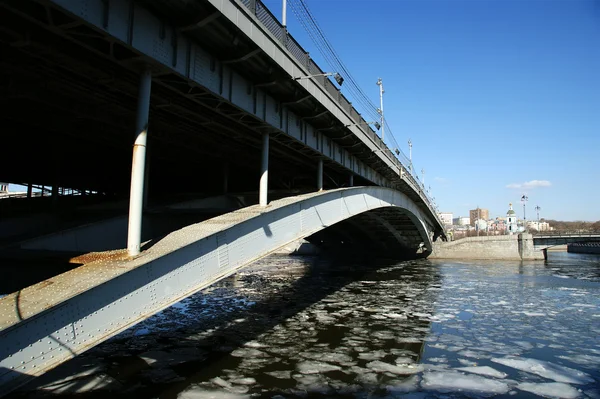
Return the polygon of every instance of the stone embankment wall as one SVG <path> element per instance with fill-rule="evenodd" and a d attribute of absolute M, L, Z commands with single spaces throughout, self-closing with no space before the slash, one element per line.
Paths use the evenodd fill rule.
<path fill-rule="evenodd" d="M 543 260 L 544 256 L 543 252 L 534 250 L 533 243 L 533 238 L 531 234 L 521 234 L 517 235 L 490 236 L 474 237 L 469 237 L 454 241 L 447 242 L 435 241 L 432 253 L 429 257 L 431 259 L 469 259 L 492 260 L 496 259 L 501 260 Z"/>
<path fill-rule="evenodd" d="M 572 253 L 598 254 L 600 255 L 600 243 L 576 243 L 572 244 L 567 244 L 567 252 Z"/>

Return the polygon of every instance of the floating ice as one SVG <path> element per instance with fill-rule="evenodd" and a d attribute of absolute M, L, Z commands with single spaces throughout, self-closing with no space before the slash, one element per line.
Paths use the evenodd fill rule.
<path fill-rule="evenodd" d="M 529 383 L 525 382 L 518 385 L 517 388 L 524 391 L 530 392 L 543 397 L 561 399 L 574 399 L 580 397 L 580 392 L 576 389 L 567 384 L 558 382 L 548 383 Z"/>
<path fill-rule="evenodd" d="M 412 392 L 418 390 L 418 385 L 420 380 L 420 376 L 414 375 L 402 380 L 392 380 L 388 381 L 385 387 L 389 393 L 394 394 Z"/>
<path fill-rule="evenodd" d="M 239 348 L 230 353 L 232 354 L 231 355 L 235 357 L 247 357 L 252 358 L 265 357 L 269 356 L 266 353 L 254 348 Z"/>
<path fill-rule="evenodd" d="M 279 370 L 281 371 L 276 371 L 266 372 L 264 373 L 275 378 L 282 379 L 289 379 L 291 376 L 291 370 Z"/>
<path fill-rule="evenodd" d="M 423 374 L 423 380 L 420 386 L 424 389 L 435 390 L 446 392 L 452 392 L 458 390 L 482 394 L 503 394 L 509 392 L 509 387 L 507 383 L 489 379 L 475 375 L 466 375 L 456 372 L 427 372 Z"/>
<path fill-rule="evenodd" d="M 409 364 L 414 363 L 414 361 L 411 357 L 407 357 L 403 356 L 405 357 L 400 357 L 396 358 L 395 363 L 398 364 Z"/>
<path fill-rule="evenodd" d="M 524 311 L 522 313 L 527 316 L 532 317 L 541 317 L 548 316 L 544 313 L 534 312 L 530 312 Z"/>
<path fill-rule="evenodd" d="M 239 394 L 220 391 L 213 391 L 202 388 L 198 386 L 193 386 L 187 390 L 180 393 L 177 397 L 179 399 L 248 399 L 252 398 L 248 395 Z"/>
<path fill-rule="evenodd" d="M 402 314 L 394 313 L 385 313 L 381 315 L 391 319 L 407 319 L 407 316 Z"/>
<path fill-rule="evenodd" d="M 305 361 L 297 364 L 297 368 L 300 373 L 305 374 L 318 374 L 336 370 L 341 370 L 341 367 L 339 366 L 317 361 Z"/>
<path fill-rule="evenodd" d="M 361 353 L 357 356 L 361 359 L 368 360 L 374 360 L 379 359 L 387 355 L 386 351 L 381 350 L 372 351 L 372 352 Z"/>
<path fill-rule="evenodd" d="M 366 366 L 370 369 L 376 372 L 389 372 L 389 373 L 402 375 L 407 374 L 415 374 L 423 370 L 423 365 L 394 365 L 380 361 L 374 361 L 367 364 Z"/>
<path fill-rule="evenodd" d="M 530 342 L 524 341 L 515 341 L 514 343 L 518 345 L 519 346 L 524 349 L 529 350 L 533 348 L 533 346 Z"/>
<path fill-rule="evenodd" d="M 468 367 L 477 366 L 477 362 L 474 362 L 466 359 L 458 358 L 459 363 L 460 363 L 463 365 Z"/>
<path fill-rule="evenodd" d="M 539 375 L 539 376 L 559 382 L 578 384 L 587 384 L 595 381 L 588 374 L 571 368 L 540 360 L 528 358 L 492 358 L 491 361 L 523 371 Z"/>
<path fill-rule="evenodd" d="M 582 365 L 588 365 L 592 366 L 596 365 L 600 365 L 600 356 L 596 356 L 584 354 L 579 354 L 575 355 L 561 355 L 557 357 L 568 360 L 574 363 Z"/>
<path fill-rule="evenodd" d="M 464 350 L 457 353 L 460 355 L 466 357 L 479 359 L 484 358 L 490 358 L 491 356 L 487 354 L 471 350 Z"/>
<path fill-rule="evenodd" d="M 351 356 L 345 354 L 339 353 L 333 353 L 311 352 L 303 352 L 298 355 L 307 359 L 322 361 L 326 362 L 343 364 L 352 363 L 353 359 Z"/>
<path fill-rule="evenodd" d="M 499 378 L 506 378 L 507 374 L 494 369 L 488 366 L 472 366 L 468 367 L 457 368 L 456 370 L 465 371 L 471 373 L 492 377 Z"/>

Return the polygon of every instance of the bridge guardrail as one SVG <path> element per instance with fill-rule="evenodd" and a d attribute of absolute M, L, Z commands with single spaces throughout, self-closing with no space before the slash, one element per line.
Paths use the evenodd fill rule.
<path fill-rule="evenodd" d="M 412 167 L 406 167 L 411 163 L 401 151 L 402 161 L 392 152 L 343 94 L 326 76 L 319 76 L 314 78 L 337 102 L 339 106 L 346 111 L 352 120 L 358 125 L 357 127 L 365 133 L 386 156 L 399 170 L 403 169 L 408 172 L 406 176 L 413 188 L 432 211 L 439 224 L 443 226 L 432 200 L 427 193 L 424 186 L 415 174 Z M 272 33 L 277 40 L 284 45 L 291 55 L 301 64 L 307 67 L 310 74 L 321 74 L 325 73 L 310 57 L 309 53 L 305 51 L 299 43 L 288 33 L 286 29 L 260 0 L 236 0 L 253 13 L 267 30 Z"/>
<path fill-rule="evenodd" d="M 561 237 L 584 236 L 596 236 L 600 235 L 600 231 L 578 230 L 573 230 L 571 231 L 539 231 L 533 234 L 534 237 L 542 236 Z"/>

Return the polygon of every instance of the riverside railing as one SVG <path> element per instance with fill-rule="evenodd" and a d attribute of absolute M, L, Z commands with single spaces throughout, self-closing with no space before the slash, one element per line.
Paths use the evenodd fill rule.
<path fill-rule="evenodd" d="M 426 203 L 434 211 L 432 212 L 438 221 L 442 225 L 432 200 L 426 191 L 424 185 L 419 180 L 412 169 L 407 166 L 411 163 L 401 151 L 402 161 L 392 152 L 354 107 L 335 85 L 325 76 L 313 77 L 350 117 L 357 126 L 361 130 L 371 139 L 382 153 L 397 167 L 399 171 L 403 169 L 408 172 L 407 178 L 415 191 L 419 192 Z M 260 22 L 288 51 L 301 65 L 305 66 L 311 76 L 325 73 L 311 58 L 310 56 L 289 33 L 286 29 L 260 0 L 229 0 L 243 4 Z"/>

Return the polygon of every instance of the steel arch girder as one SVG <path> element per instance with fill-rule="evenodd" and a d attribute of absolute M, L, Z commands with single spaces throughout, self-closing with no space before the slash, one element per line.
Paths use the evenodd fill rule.
<path fill-rule="evenodd" d="M 171 233 L 134 259 L 127 259 L 117 254 L 111 258 L 89 263 L 0 299 L 0 339 L 3 344 L 0 348 L 0 395 L 7 393 L 28 381 L 192 294 L 228 276 L 290 242 L 310 235 L 358 214 L 382 207 L 399 207 L 414 221 L 426 247 L 431 247 L 430 222 L 408 196 L 392 189 L 371 186 L 338 189 L 285 198 L 273 202 L 266 207 L 252 206 L 189 226 Z"/>

